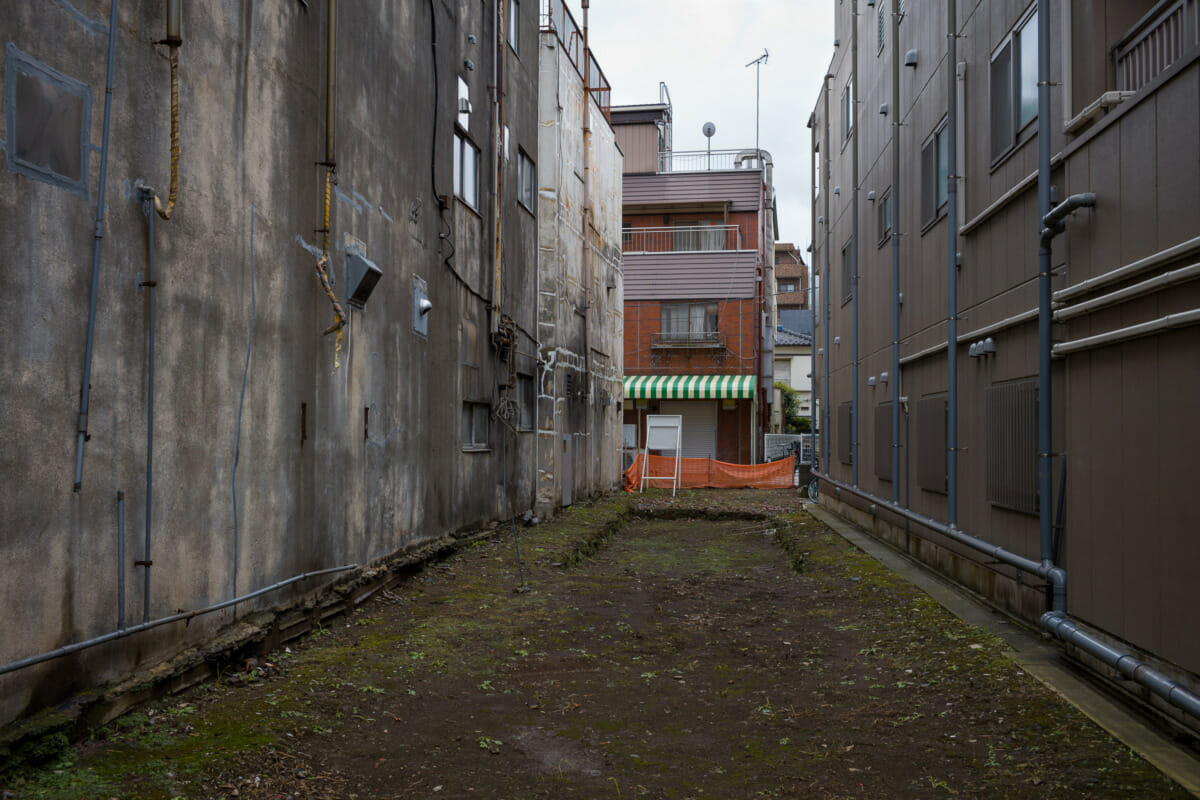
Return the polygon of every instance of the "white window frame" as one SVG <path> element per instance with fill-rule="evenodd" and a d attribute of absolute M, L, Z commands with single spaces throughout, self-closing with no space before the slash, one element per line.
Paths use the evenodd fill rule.
<path fill-rule="evenodd" d="M 925 231 L 944 215 L 948 200 L 947 182 L 950 166 L 948 162 L 948 117 L 943 117 L 922 145 L 921 156 L 922 191 L 921 200 L 922 227 Z M 931 159 L 927 160 L 926 155 L 928 151 L 932 153 Z M 933 202 L 932 209 L 928 205 L 931 197 Z"/>
<path fill-rule="evenodd" d="M 454 161 L 453 175 L 455 195 L 473 209 L 478 210 L 479 204 L 479 177 L 480 151 L 461 130 L 455 130 L 453 155 Z M 471 166 L 467 168 L 467 160 L 466 156 L 469 152 L 471 156 Z"/>
<path fill-rule="evenodd" d="M 519 149 L 518 170 L 518 181 L 517 192 L 519 203 L 532 212 L 536 212 L 537 189 L 536 176 L 536 165 L 523 149 Z"/>
<path fill-rule="evenodd" d="M 519 22 L 520 18 L 519 7 L 519 0 L 508 0 L 508 13 L 506 27 L 507 40 L 509 45 L 515 53 L 519 55 Z"/>

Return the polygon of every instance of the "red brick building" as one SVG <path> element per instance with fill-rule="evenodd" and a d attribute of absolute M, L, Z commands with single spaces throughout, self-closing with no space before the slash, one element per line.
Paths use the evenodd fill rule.
<path fill-rule="evenodd" d="M 772 331 L 767 327 L 773 300 L 774 238 L 770 155 L 760 150 L 681 152 L 671 150 L 671 105 L 663 103 L 612 108 L 612 124 L 625 157 L 623 187 L 625 421 L 628 441 L 642 444 L 646 414 L 680 414 L 683 418 L 683 456 L 752 464 L 762 459 L 764 429 L 771 401 Z"/>

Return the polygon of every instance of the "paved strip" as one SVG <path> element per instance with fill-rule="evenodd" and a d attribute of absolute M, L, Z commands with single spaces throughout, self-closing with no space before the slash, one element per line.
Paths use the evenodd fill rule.
<path fill-rule="evenodd" d="M 818 519 L 848 541 L 925 592 L 933 599 L 963 621 L 981 628 L 1005 641 L 1011 649 L 1010 657 L 1027 672 L 1067 701 L 1109 733 L 1196 797 L 1200 799 L 1200 761 L 1134 712 L 1096 689 L 1079 674 L 1065 666 L 1063 651 L 1041 639 L 1039 634 L 994 610 L 959 587 L 871 535 L 862 528 L 818 505 L 808 504 L 807 509 Z"/>

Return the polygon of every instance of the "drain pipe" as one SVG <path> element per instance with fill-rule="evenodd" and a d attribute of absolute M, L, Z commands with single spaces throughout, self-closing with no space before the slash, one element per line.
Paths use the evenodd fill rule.
<path fill-rule="evenodd" d="M 830 247 L 831 243 L 830 222 L 830 177 L 829 172 L 831 163 L 829 106 L 830 82 L 834 75 L 826 74 L 824 81 L 824 134 L 823 149 L 824 167 L 822 171 L 824 204 L 823 210 L 824 230 L 824 286 L 822 291 L 824 330 L 824 384 L 825 402 L 822 409 L 824 420 L 822 427 L 824 445 L 821 455 L 827 473 L 831 472 L 830 429 L 830 410 L 829 406 L 830 390 L 830 294 L 832 290 Z"/>
<path fill-rule="evenodd" d="M 95 218 L 93 252 L 84 368 L 80 392 L 80 407 L 77 419 L 77 447 L 73 491 L 77 493 L 81 492 L 84 451 L 88 438 L 88 419 L 98 297 L 99 272 L 104 223 L 107 169 L 110 135 L 110 128 L 118 7 L 118 0 L 111 0 L 105 96 L 97 209 Z"/>
<path fill-rule="evenodd" d="M 357 568 L 358 564 L 351 564 L 316 571 L 303 573 L 239 597 L 224 601 L 201 609 L 183 612 L 123 629 L 88 640 L 69 645 L 44 653 L 0 666 L 0 676 L 68 655 L 105 643 L 119 639 L 173 622 L 185 621 L 253 599 L 305 579 L 333 573 L 346 571 Z"/>
<path fill-rule="evenodd" d="M 948 25 L 947 42 L 947 84 L 948 88 L 947 133 L 947 306 L 948 313 L 947 350 L 947 520 L 952 529 L 957 527 L 958 501 L 957 468 L 958 442 L 957 438 L 958 408 L 957 385 L 957 277 L 958 265 L 957 250 L 958 228 L 957 197 L 957 175 L 954 174 L 957 162 L 957 90 L 956 81 L 957 35 L 956 0 L 947 0 Z"/>
<path fill-rule="evenodd" d="M 1171 704 L 1185 711 L 1195 717 L 1200 718 L 1200 697 L 1174 681 L 1166 677 L 1135 657 L 1112 646 L 1084 630 L 1076 623 L 1068 619 L 1062 611 L 1056 610 L 1044 614 L 1041 619 L 1043 627 L 1063 641 L 1076 646 L 1098 659 L 1127 678 L 1145 687 Z"/>
<path fill-rule="evenodd" d="M 135 561 L 135 565 L 144 567 L 143 621 L 149 621 L 150 605 L 150 569 L 153 564 L 151 556 L 152 526 L 154 428 L 155 390 L 155 356 L 156 352 L 155 329 L 156 300 L 154 290 L 156 286 L 155 271 L 155 216 L 158 209 L 157 198 L 153 190 L 143 186 L 140 192 L 148 222 L 148 263 L 146 279 L 138 285 L 147 290 L 148 316 L 148 338 L 147 359 L 148 363 L 146 473 L 144 533 L 144 546 L 143 559 Z"/>
<path fill-rule="evenodd" d="M 500 330 L 500 319 L 503 253 L 502 249 L 503 233 L 502 194 L 504 170 L 504 93 L 503 89 L 506 48 L 506 15 L 502 0 L 496 0 L 494 7 L 493 78 L 494 169 L 493 214 L 494 240 L 491 318 L 491 336 L 495 342 Z"/>
<path fill-rule="evenodd" d="M 900 129 L 899 82 L 900 73 L 899 38 L 899 0 L 891 0 L 892 85 L 891 102 L 892 126 L 892 185 L 889 197 L 889 210 L 892 233 L 891 253 L 892 257 L 892 402 L 891 417 L 892 441 L 891 466 L 893 503 L 899 503 L 899 469 L 900 459 L 899 430 L 900 408 L 900 241 L 898 226 L 899 217 L 897 202 L 900 196 Z"/>
<path fill-rule="evenodd" d="M 859 191 L 860 175 L 859 152 L 860 132 L 858 126 L 858 31 L 859 25 L 857 0 L 852 0 L 851 16 L 852 20 L 852 86 L 850 116 L 853 135 L 852 152 L 852 250 L 851 255 L 852 359 L 851 454 L 853 486 L 859 485 L 859 306 L 858 293 L 859 271 Z"/>

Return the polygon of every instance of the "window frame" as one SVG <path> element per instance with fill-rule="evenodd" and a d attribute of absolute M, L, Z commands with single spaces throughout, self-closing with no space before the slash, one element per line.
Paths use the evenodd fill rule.
<path fill-rule="evenodd" d="M 516 428 L 520 432 L 532 432 L 536 426 L 536 406 L 537 402 L 536 385 L 533 375 L 518 372 L 516 376 L 515 392 L 517 399 L 518 411 Z"/>
<path fill-rule="evenodd" d="M 1032 3 L 1020 16 L 1017 21 L 990 53 L 988 74 L 989 148 L 990 165 L 994 169 L 1033 135 L 1033 128 L 1038 116 L 1036 93 L 1037 89 L 1037 3 Z M 1022 119 L 1022 87 L 1032 85 L 1034 93 L 1033 109 L 1027 118 Z M 1024 64 L 1025 42 L 1033 44 L 1033 64 Z M 1033 66 L 1033 75 L 1025 78 L 1022 67 Z M 997 64 L 1006 58 L 1002 76 L 997 74 Z M 1003 89 L 997 86 L 998 76 L 1006 80 Z M 1000 119 L 1005 130 L 1000 133 L 996 121 Z M 1003 108 L 997 109 L 998 102 L 1004 102 Z M 997 97 L 998 89 L 1003 93 L 1004 97 Z M 1003 140 L 997 141 L 998 136 L 1003 136 Z"/>
<path fill-rule="evenodd" d="M 684 302 L 664 302 L 660 304 L 660 321 L 659 332 L 661 336 L 680 335 L 711 334 L 719 333 L 720 318 L 719 301 L 686 301 Z M 686 309 L 684 317 L 687 323 L 686 330 L 667 329 L 668 314 L 666 312 L 668 308 L 679 308 Z M 704 330 L 693 330 L 692 325 L 694 318 L 692 311 L 694 307 L 701 307 L 705 309 L 702 316 Z M 711 331 L 708 327 L 711 320 Z"/>
<path fill-rule="evenodd" d="M 518 202 L 529 211 L 536 214 L 537 191 L 536 174 L 536 164 L 523 148 L 518 148 L 518 169 L 517 194 Z"/>
<path fill-rule="evenodd" d="M 491 405 L 487 403 L 464 401 L 462 405 L 461 445 L 464 452 L 481 452 L 489 450 Z M 482 440 L 478 437 L 480 422 L 482 422 Z"/>
<path fill-rule="evenodd" d="M 507 13 L 506 36 L 508 45 L 516 55 L 520 56 L 519 44 L 520 40 L 519 31 L 519 23 L 520 19 L 519 6 L 519 0 L 508 0 L 507 7 Z"/>
<path fill-rule="evenodd" d="M 950 172 L 947 135 L 949 117 L 943 116 L 928 137 L 923 141 L 921 151 L 921 166 L 922 184 L 921 195 L 922 235 L 945 216 L 948 203 L 948 192 L 947 183 Z M 942 167 L 942 160 L 946 161 L 944 171 Z M 927 161 L 927 154 L 931 152 L 931 157 Z M 934 204 L 930 207 L 931 198 Z"/>
<path fill-rule="evenodd" d="M 855 127 L 854 122 L 855 122 L 853 110 L 853 98 L 855 77 L 852 75 L 847 82 L 842 95 L 841 108 L 843 135 L 842 145 L 843 149 L 854 133 Z"/>
<path fill-rule="evenodd" d="M 884 4 L 885 0 L 880 0 L 877 13 L 878 17 L 877 26 L 877 56 L 882 53 L 886 42 L 885 30 L 886 14 L 886 10 Z"/>
<path fill-rule="evenodd" d="M 480 149 L 473 142 L 467 133 L 460 128 L 456 127 L 454 133 L 453 164 L 453 171 L 454 193 L 456 197 L 473 210 L 479 211 L 480 183 L 480 162 L 481 154 Z M 465 184 L 464 161 L 463 156 L 468 147 L 474 156 L 473 199 L 469 198 L 464 194 Z"/>
<path fill-rule="evenodd" d="M 840 305 L 844 306 L 852 299 L 853 293 L 853 273 L 852 254 L 849 252 L 853 242 L 848 241 L 841 249 L 842 261 L 842 270 L 843 292 Z"/>

